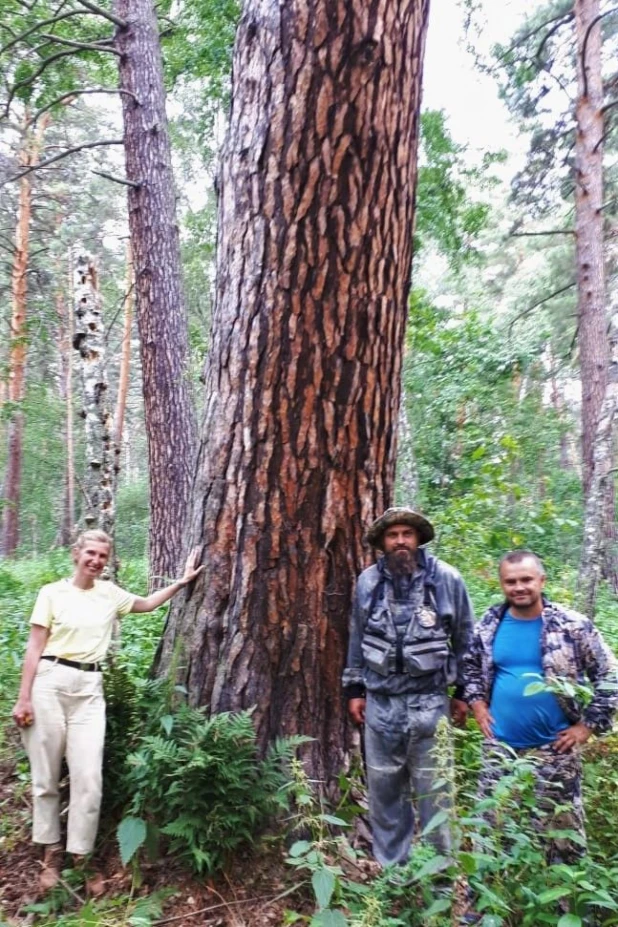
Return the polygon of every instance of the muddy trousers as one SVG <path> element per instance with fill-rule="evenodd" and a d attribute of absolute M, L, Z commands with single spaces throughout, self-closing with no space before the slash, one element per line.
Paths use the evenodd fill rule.
<path fill-rule="evenodd" d="M 448 795 L 443 785 L 436 789 L 436 783 L 444 781 L 444 763 L 451 765 L 449 737 L 436 751 L 436 729 L 440 720 L 448 717 L 448 698 L 444 696 L 386 696 L 367 693 L 365 743 L 370 822 L 372 831 L 374 857 L 383 865 L 406 863 L 409 856 L 415 830 L 415 814 L 413 799 L 417 809 L 421 832 L 440 809 L 448 810 L 450 805 Z M 450 825 L 446 820 L 428 834 L 427 838 L 441 854 L 448 855 L 450 848 Z"/>
<path fill-rule="evenodd" d="M 63 757 L 66 757 L 70 778 L 70 798 L 67 831 L 67 851 L 81 856 L 92 851 L 97 833 L 102 791 L 102 769 L 105 728 L 105 707 L 101 673 L 84 671 L 41 660 L 35 678 L 32 691 L 34 722 L 30 728 L 23 729 L 22 737 L 31 765 L 33 802 L 33 841 L 40 844 L 51 844 L 60 842 L 59 800 L 59 783 Z"/>

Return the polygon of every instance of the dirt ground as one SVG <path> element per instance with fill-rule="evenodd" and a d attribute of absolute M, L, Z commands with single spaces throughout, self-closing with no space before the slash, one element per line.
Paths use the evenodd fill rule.
<path fill-rule="evenodd" d="M 164 858 L 152 864 L 143 864 L 140 868 L 142 882 L 135 895 L 145 895 L 164 888 L 174 889 L 176 894 L 165 902 L 163 916 L 154 923 L 194 927 L 271 927 L 285 923 L 285 909 L 311 913 L 311 888 L 298 887 L 304 876 L 285 863 L 285 849 L 278 840 L 259 850 L 236 856 L 226 871 L 211 879 L 192 876 L 171 860 Z M 23 911 L 24 906 L 40 901 L 37 885 L 41 857 L 40 850 L 30 842 L 30 810 L 29 787 L 12 762 L 0 765 L 0 926 L 25 927 L 32 922 L 32 915 Z M 121 865 L 112 830 L 103 850 L 95 857 L 95 865 L 105 878 L 105 898 L 130 895 L 132 882 L 131 871 Z M 364 881 L 374 874 L 375 864 L 363 859 L 356 877 Z M 76 889 L 79 900 L 85 901 L 83 889 Z M 74 910 L 80 907 L 76 896 Z M 47 923 L 54 923 L 51 915 Z"/>

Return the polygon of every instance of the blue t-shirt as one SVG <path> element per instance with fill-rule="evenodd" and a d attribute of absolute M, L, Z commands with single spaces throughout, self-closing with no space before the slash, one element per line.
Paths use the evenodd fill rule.
<path fill-rule="evenodd" d="M 532 695 L 524 695 L 525 688 L 537 679 L 523 674 L 535 674 L 543 679 L 541 652 L 542 619 L 518 619 L 507 612 L 501 622 L 493 641 L 493 659 L 496 670 L 490 705 L 490 713 L 494 719 L 493 732 L 496 738 L 514 748 L 530 748 L 553 742 L 559 731 L 571 726 L 554 693 L 542 692 Z"/>

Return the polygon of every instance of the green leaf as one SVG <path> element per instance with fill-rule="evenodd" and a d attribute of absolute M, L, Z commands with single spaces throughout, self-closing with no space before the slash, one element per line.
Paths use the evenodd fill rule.
<path fill-rule="evenodd" d="M 447 898 L 436 898 L 430 906 L 430 907 L 424 910 L 423 913 L 424 917 L 429 918 L 435 915 L 450 909 L 451 905 L 451 900 Z"/>
<path fill-rule="evenodd" d="M 435 874 L 448 868 L 451 862 L 448 857 L 437 855 L 428 860 L 415 875 L 415 879 L 418 881 L 426 876 Z"/>
<path fill-rule="evenodd" d="M 466 875 L 473 875 L 477 870 L 478 866 L 478 862 L 476 858 L 473 854 L 465 852 L 461 852 L 458 858 L 459 864 Z"/>
<path fill-rule="evenodd" d="M 296 858 L 301 856 L 309 850 L 311 846 L 310 842 L 305 840 L 297 841 L 292 845 L 289 851 L 289 857 Z"/>
<path fill-rule="evenodd" d="M 348 927 L 348 921 L 340 910 L 329 910 L 320 912 L 311 919 L 310 927 Z"/>
<path fill-rule="evenodd" d="M 548 691 L 548 688 L 545 682 L 534 682 L 527 685 L 524 690 L 524 696 L 531 696 L 542 693 Z"/>
<path fill-rule="evenodd" d="M 328 814 L 321 814 L 317 817 L 322 821 L 328 823 L 335 826 L 347 827 L 350 826 L 348 822 L 338 817 Z"/>
<path fill-rule="evenodd" d="M 174 722 L 174 719 L 172 715 L 165 715 L 160 719 L 161 725 L 165 731 L 168 736 L 169 736 L 172 730 Z"/>
<path fill-rule="evenodd" d="M 550 903 L 570 894 L 571 890 L 568 886 L 558 886 L 540 893 L 538 897 L 539 903 L 544 904 Z"/>
<path fill-rule="evenodd" d="M 562 916 L 558 922 L 557 927 L 582 927 L 583 922 L 581 918 L 576 915 L 568 913 Z"/>
<path fill-rule="evenodd" d="M 117 830 L 117 837 L 121 858 L 122 864 L 126 866 L 140 847 L 143 845 L 146 839 L 147 830 L 146 823 L 143 819 L 134 817 L 124 817 Z"/>
<path fill-rule="evenodd" d="M 449 812 L 443 809 L 438 811 L 430 820 L 424 828 L 422 832 L 422 836 L 425 836 L 433 831 L 449 820 Z"/>
<path fill-rule="evenodd" d="M 331 871 L 325 868 L 321 868 L 314 872 L 312 878 L 312 884 L 318 906 L 321 909 L 327 908 L 330 902 L 335 886 L 335 876 Z"/>

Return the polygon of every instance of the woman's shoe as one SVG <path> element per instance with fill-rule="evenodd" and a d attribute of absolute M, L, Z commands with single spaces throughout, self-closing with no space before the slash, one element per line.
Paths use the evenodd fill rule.
<path fill-rule="evenodd" d="M 39 891 L 46 892 L 56 887 L 60 880 L 60 873 L 63 857 L 63 849 L 60 843 L 47 845 L 45 848 L 41 872 L 39 876 Z"/>

